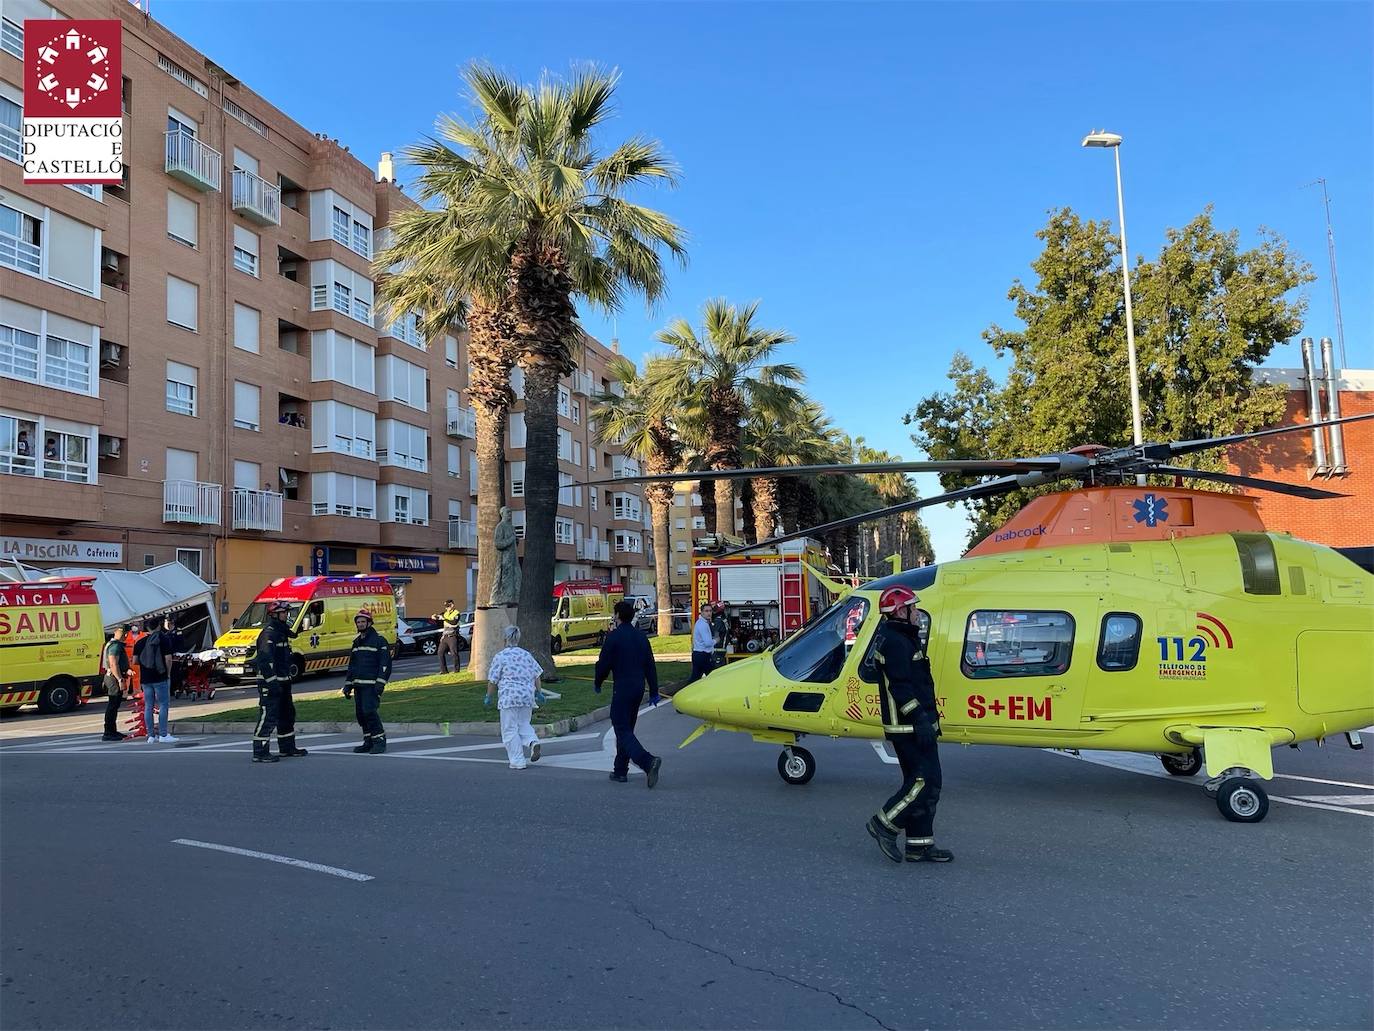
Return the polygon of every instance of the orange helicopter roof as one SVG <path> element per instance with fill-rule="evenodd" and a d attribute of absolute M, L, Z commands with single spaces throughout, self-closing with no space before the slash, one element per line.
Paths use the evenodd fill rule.
<path fill-rule="evenodd" d="M 968 551 L 966 557 L 1079 544 L 1160 540 L 1232 532 L 1263 532 L 1265 528 L 1258 514 L 1256 497 L 1198 489 L 1131 485 L 1092 487 L 1036 497 L 1006 523 Z"/>

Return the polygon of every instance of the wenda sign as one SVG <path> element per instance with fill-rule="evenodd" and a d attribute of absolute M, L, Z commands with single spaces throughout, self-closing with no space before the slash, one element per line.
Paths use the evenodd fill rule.
<path fill-rule="evenodd" d="M 120 184 L 123 167 L 122 68 L 122 23 L 118 20 L 24 20 L 23 179 L 24 183 Z"/>

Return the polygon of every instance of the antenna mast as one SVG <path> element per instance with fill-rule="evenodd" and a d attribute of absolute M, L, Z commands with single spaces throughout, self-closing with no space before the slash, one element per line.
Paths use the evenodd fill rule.
<path fill-rule="evenodd" d="M 1329 197 L 1326 187 L 1326 178 L 1320 178 L 1315 181 L 1321 185 L 1325 211 L 1327 240 L 1337 339 L 1340 352 L 1342 369 L 1346 366 L 1346 354 L 1337 273 L 1334 237 L 1331 223 Z"/>

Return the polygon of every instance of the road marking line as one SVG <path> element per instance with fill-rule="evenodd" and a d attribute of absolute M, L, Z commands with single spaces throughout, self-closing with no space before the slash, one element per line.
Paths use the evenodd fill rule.
<path fill-rule="evenodd" d="M 1272 801 L 1298 806 L 1342 812 L 1369 817 L 1374 817 L 1374 811 L 1364 810 L 1316 802 L 1307 801 L 1275 795 L 1269 796 Z"/>
<path fill-rule="evenodd" d="M 1322 779 L 1295 775 L 1275 773 L 1275 777 L 1305 782 L 1364 789 L 1369 790 L 1374 790 L 1374 785 Z"/>
<path fill-rule="evenodd" d="M 451 735 L 436 734 L 403 736 L 386 739 L 389 746 L 403 742 L 442 739 Z M 346 741 L 333 744 L 314 746 L 314 750 L 322 752 L 328 750 L 356 747 L 352 736 Z"/>
<path fill-rule="evenodd" d="M 251 733 L 227 742 L 193 746 L 202 751 L 213 751 L 240 748 L 251 744 Z M 338 734 L 322 733 L 297 735 L 297 741 L 313 739 L 342 736 Z M 188 735 L 178 739 L 182 742 L 199 737 L 207 737 L 215 735 Z"/>
<path fill-rule="evenodd" d="M 344 869 L 279 855 L 188 839 L 174 839 L 172 843 L 261 859 L 363 882 L 376 879 L 372 876 Z"/>
<path fill-rule="evenodd" d="M 1374 805 L 1374 793 L 1364 795 L 1311 795 L 1295 796 L 1299 799 L 1314 802 L 1360 806 Z"/>
<path fill-rule="evenodd" d="M 502 748 L 506 747 L 503 742 L 498 742 L 420 750 L 408 750 L 396 753 L 397 755 L 424 756 Z M 544 739 L 540 739 L 541 746 L 546 746 L 554 743 L 600 737 L 600 732 L 592 732 Z"/>

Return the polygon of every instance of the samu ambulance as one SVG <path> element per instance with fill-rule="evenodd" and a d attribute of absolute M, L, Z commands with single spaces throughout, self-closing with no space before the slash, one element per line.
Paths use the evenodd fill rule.
<path fill-rule="evenodd" d="M 105 637 L 93 578 L 55 578 L 31 582 L 0 584 L 0 709 L 12 710 L 24 704 L 36 702 L 41 713 L 54 713 L 76 709 L 100 681 L 101 658 Z"/>
<path fill-rule="evenodd" d="M 581 644 L 601 643 L 610 627 L 614 606 L 624 598 L 624 586 L 619 584 L 606 584 L 597 580 L 568 580 L 555 584 L 553 592 L 555 601 L 554 615 L 551 628 L 551 652 L 556 655 L 566 648 Z"/>
<path fill-rule="evenodd" d="M 347 667 L 351 645 L 356 635 L 354 617 L 363 607 L 372 613 L 375 629 L 386 639 L 394 655 L 397 647 L 397 621 L 394 593 L 387 578 L 361 575 L 352 577 L 308 576 L 276 579 L 263 590 L 217 641 L 215 647 L 223 653 L 221 671 L 226 683 L 256 676 L 255 660 L 257 640 L 268 621 L 268 603 L 285 602 L 289 608 L 285 623 L 293 630 L 291 674 L 293 681 L 308 673 L 342 670 Z"/>

